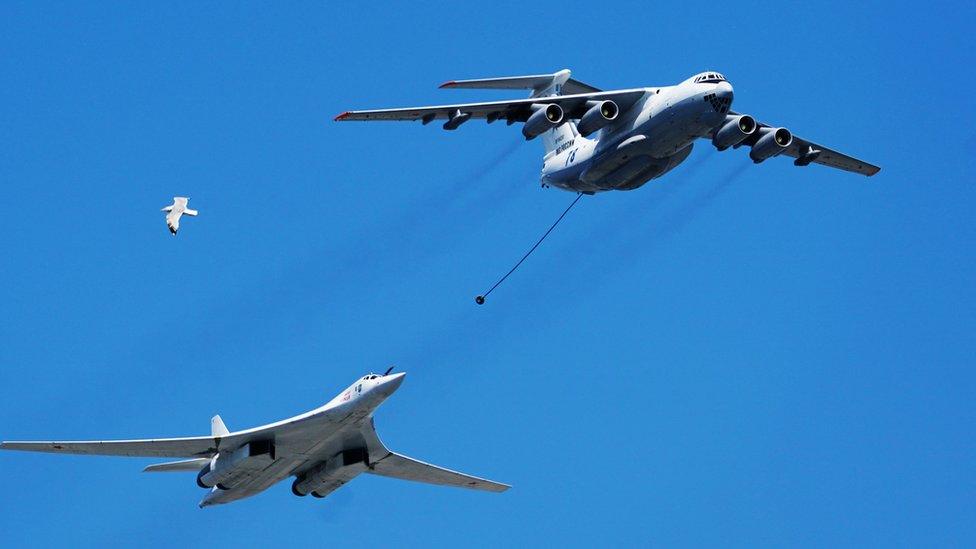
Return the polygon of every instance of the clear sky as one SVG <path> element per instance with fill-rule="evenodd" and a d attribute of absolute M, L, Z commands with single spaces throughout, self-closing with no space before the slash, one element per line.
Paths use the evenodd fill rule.
<path fill-rule="evenodd" d="M 231 430 L 254 426 L 318 407 L 360 375 L 396 364 L 407 380 L 375 416 L 380 435 L 391 449 L 514 485 L 502 496 L 364 476 L 324 500 L 294 498 L 285 482 L 247 501 L 200 511 L 193 474 L 147 475 L 139 471 L 154 460 L 0 453 L 0 526 L 5 544 L 244 546 L 346 542 L 360 546 L 545 544 L 768 545 L 971 545 L 976 537 L 976 471 L 974 238 L 976 123 L 972 104 L 974 4 L 802 2 L 768 4 L 579 2 L 410 5 L 359 2 L 356 9 L 330 5 L 101 3 L 86 8 L 11 1 L 0 4 L 0 174 L 4 220 L 0 276 L 0 439 L 107 439 L 208 434 L 210 415 L 220 412 Z M 518 128 L 472 122 L 449 134 L 436 125 L 332 123 L 341 110 L 522 97 L 522 93 L 437 90 L 442 80 L 551 72 L 562 68 L 600 88 L 670 85 L 702 70 L 719 70 L 736 86 L 734 108 L 883 166 L 872 179 L 815 166 L 799 170 L 782 157 L 753 168 L 745 150 L 717 152 L 701 141 L 684 166 L 638 190 L 585 197 L 544 245 L 480 308 L 472 299 L 506 271 L 574 196 L 538 185 L 542 144 L 522 142 Z M 177 194 L 201 213 L 170 237 L 159 209 Z"/>

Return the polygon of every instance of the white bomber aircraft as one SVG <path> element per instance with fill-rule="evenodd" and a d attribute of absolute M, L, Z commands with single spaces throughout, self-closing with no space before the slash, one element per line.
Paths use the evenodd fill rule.
<path fill-rule="evenodd" d="M 189 458 L 183 460 L 151 465 L 144 472 L 163 472 L 186 471 L 197 472 L 197 485 L 210 491 L 199 504 L 200 508 L 230 502 L 252 496 L 291 476 L 295 477 L 291 490 L 296 496 L 324 497 L 361 473 L 366 473 L 434 484 L 497 492 L 506 491 L 510 486 L 431 465 L 391 451 L 379 440 L 373 425 L 372 413 L 401 385 L 405 373 L 391 374 L 389 370 L 383 375 L 371 374 L 364 376 L 323 406 L 295 417 L 263 426 L 230 433 L 218 415 L 211 419 L 212 436 L 162 439 L 67 442 L 1 442 L 0 449 L 94 455 Z"/>
<path fill-rule="evenodd" d="M 881 168 L 792 134 L 788 129 L 758 122 L 750 115 L 732 112 L 733 88 L 723 75 L 711 71 L 698 74 L 676 85 L 605 91 L 570 78 L 570 71 L 565 69 L 552 74 L 454 81 L 442 84 L 440 88 L 529 89 L 531 93 L 528 99 L 420 107 L 345 112 L 335 117 L 336 121 L 400 120 L 430 122 L 444 118 L 443 128 L 452 131 L 471 118 L 524 123 L 522 131 L 527 140 L 542 136 L 546 152 L 541 177 L 542 185 L 589 194 L 611 190 L 632 190 L 668 172 L 687 158 L 696 139 L 707 138 L 719 150 L 749 146 L 751 159 L 757 163 L 781 154 L 794 158 L 794 165 L 803 166 L 815 163 L 868 176 L 875 175 Z"/>

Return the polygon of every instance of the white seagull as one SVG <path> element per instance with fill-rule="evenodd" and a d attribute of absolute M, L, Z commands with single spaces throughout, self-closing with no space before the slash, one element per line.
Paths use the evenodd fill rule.
<path fill-rule="evenodd" d="M 167 225 L 171 233 L 175 236 L 179 228 L 179 222 L 182 215 L 197 216 L 199 211 L 187 208 L 189 198 L 183 197 L 174 197 L 174 203 L 163 208 L 161 211 L 168 212 L 166 218 Z"/>

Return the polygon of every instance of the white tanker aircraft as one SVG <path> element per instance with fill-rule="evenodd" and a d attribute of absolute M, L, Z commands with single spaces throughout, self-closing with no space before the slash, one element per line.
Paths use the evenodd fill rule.
<path fill-rule="evenodd" d="M 401 384 L 405 373 L 391 374 L 389 369 L 384 375 L 370 374 L 362 377 L 325 405 L 306 413 L 272 424 L 230 433 L 218 414 L 211 419 L 211 436 L 162 439 L 68 442 L 1 442 L 0 449 L 94 455 L 190 458 L 147 466 L 144 472 L 197 472 L 197 485 L 210 491 L 199 504 L 200 508 L 230 502 L 252 496 L 291 476 L 295 477 L 291 490 L 295 495 L 322 498 L 362 473 L 442 485 L 497 492 L 506 491 L 510 486 L 431 465 L 391 451 L 379 440 L 373 425 L 373 413 Z"/>
<path fill-rule="evenodd" d="M 540 184 L 587 194 L 612 190 L 633 190 L 668 172 L 687 158 L 696 139 L 710 139 L 718 150 L 748 146 L 752 160 L 757 164 L 780 154 L 794 158 L 794 165 L 805 166 L 814 163 L 869 176 L 879 172 L 879 167 L 794 135 L 788 129 L 758 122 L 752 116 L 732 111 L 733 87 L 723 75 L 713 71 L 700 73 L 676 85 L 605 91 L 570 78 L 570 71 L 565 69 L 552 74 L 454 81 L 442 84 L 441 88 L 505 89 L 530 89 L 529 99 L 421 107 L 343 112 L 335 121 L 419 120 L 426 124 L 443 118 L 443 129 L 454 130 L 469 119 L 504 120 L 509 124 L 523 122 L 522 133 L 528 141 L 541 136 L 546 150 Z"/>

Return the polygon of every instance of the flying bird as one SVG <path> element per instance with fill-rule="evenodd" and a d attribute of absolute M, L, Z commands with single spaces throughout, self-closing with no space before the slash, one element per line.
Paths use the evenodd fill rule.
<path fill-rule="evenodd" d="M 174 197 L 174 203 L 163 208 L 161 211 L 168 212 L 166 218 L 167 225 L 171 233 L 175 236 L 179 228 L 179 222 L 182 215 L 197 216 L 199 211 L 187 208 L 189 198 L 183 197 Z"/>

